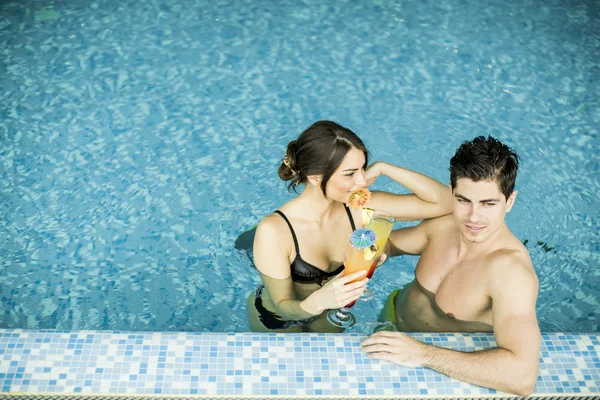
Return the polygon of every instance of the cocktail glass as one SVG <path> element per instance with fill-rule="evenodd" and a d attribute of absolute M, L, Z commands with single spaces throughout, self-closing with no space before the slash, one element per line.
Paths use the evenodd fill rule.
<path fill-rule="evenodd" d="M 365 223 L 365 227 L 374 231 L 376 236 L 375 246 L 378 248 L 374 259 L 367 274 L 367 278 L 371 278 L 375 271 L 378 262 L 385 248 L 388 239 L 396 220 L 391 214 L 383 210 L 364 208 L 363 211 L 363 218 L 367 220 Z M 367 287 L 359 299 L 365 301 L 373 299 L 374 295 L 371 289 Z"/>
<path fill-rule="evenodd" d="M 344 276 L 351 274 L 358 271 L 364 270 L 368 272 L 372 265 L 378 249 L 376 246 L 376 235 L 373 230 L 366 228 L 362 228 L 353 232 L 351 236 L 351 242 L 352 246 L 346 257 L 344 264 L 345 267 L 343 272 Z M 327 314 L 327 319 L 332 325 L 342 328 L 351 328 L 355 323 L 357 318 L 348 310 L 355 304 L 355 300 L 349 304 L 336 310 L 330 310 Z M 358 281 L 365 278 L 361 277 L 347 283 L 348 284 Z"/>

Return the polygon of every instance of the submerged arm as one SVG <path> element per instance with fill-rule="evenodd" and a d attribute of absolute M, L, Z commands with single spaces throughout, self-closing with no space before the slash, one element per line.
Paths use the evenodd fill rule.
<path fill-rule="evenodd" d="M 255 264 L 260 273 L 264 285 L 278 314 L 287 320 L 303 320 L 322 313 L 325 309 L 339 308 L 357 299 L 362 293 L 367 283 L 367 279 L 345 285 L 350 281 L 364 275 L 365 271 L 344 276 L 340 274 L 323 286 L 317 289 L 305 299 L 298 299 L 291 276 L 290 260 L 290 254 L 293 244 L 288 228 L 281 221 L 277 220 L 278 216 L 268 216 L 258 226 L 254 244 L 254 258 Z"/>
<path fill-rule="evenodd" d="M 318 314 L 309 312 L 301 306 L 302 301 L 298 300 L 294 291 L 289 260 L 290 256 L 290 244 L 284 240 L 285 236 L 282 232 L 281 221 L 277 221 L 278 216 L 272 215 L 264 219 L 257 228 L 254 244 L 254 261 L 266 289 L 279 315 L 288 320 L 303 320 Z"/>

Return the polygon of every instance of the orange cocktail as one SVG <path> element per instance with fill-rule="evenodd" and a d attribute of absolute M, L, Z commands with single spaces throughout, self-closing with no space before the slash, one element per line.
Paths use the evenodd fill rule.
<path fill-rule="evenodd" d="M 378 249 L 367 273 L 367 278 L 371 278 L 375 270 L 377 264 L 385 248 L 388 239 L 396 220 L 392 215 L 385 211 L 365 208 L 363 210 L 363 220 L 365 227 L 374 231 L 376 235 L 375 247 Z"/>
<path fill-rule="evenodd" d="M 344 264 L 344 276 L 354 272 L 364 270 L 368 271 L 378 250 L 375 248 L 376 236 L 373 230 L 366 228 L 361 228 L 354 231 L 350 236 L 350 240 L 352 246 L 346 257 Z M 342 328 L 348 328 L 354 325 L 356 318 L 348 309 L 356 303 L 353 302 L 337 310 L 333 309 L 326 314 L 327 321 L 334 326 Z M 362 277 L 353 281 L 364 279 Z"/>
<path fill-rule="evenodd" d="M 368 273 L 374 261 L 378 251 L 376 234 L 373 229 L 361 228 L 353 233 L 351 236 L 351 240 L 352 246 L 348 253 L 344 262 L 344 276 L 359 271 L 364 270 Z M 364 279 L 364 277 L 360 277 L 348 283 L 355 282 Z M 346 306 L 348 308 L 352 307 L 355 303 L 354 301 Z"/>
<path fill-rule="evenodd" d="M 377 252 L 373 245 L 372 249 L 367 248 L 365 249 L 361 249 L 354 247 L 351 248 L 345 260 L 344 265 L 344 275 L 348 275 L 358 271 L 364 270 L 368 271 L 370 269 Z M 350 283 L 362 280 L 365 277 L 360 277 L 348 283 Z"/>

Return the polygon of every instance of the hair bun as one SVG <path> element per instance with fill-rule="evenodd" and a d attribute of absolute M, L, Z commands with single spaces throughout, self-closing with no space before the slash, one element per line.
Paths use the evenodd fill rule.
<path fill-rule="evenodd" d="M 294 140 L 289 142 L 286 153 L 279 168 L 278 172 L 279 176 L 282 180 L 287 181 L 291 180 L 298 176 L 300 171 L 298 169 L 296 161 L 296 141 Z"/>

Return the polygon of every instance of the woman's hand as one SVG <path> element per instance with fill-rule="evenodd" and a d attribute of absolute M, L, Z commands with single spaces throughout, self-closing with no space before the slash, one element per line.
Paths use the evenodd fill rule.
<path fill-rule="evenodd" d="M 366 270 L 358 271 L 346 276 L 342 272 L 327 282 L 324 286 L 313 293 L 301 303 L 301 307 L 306 311 L 312 314 L 317 315 L 328 309 L 338 309 L 357 300 L 363 292 L 369 279 L 365 278 L 353 283 L 348 283 L 354 280 L 366 276 Z"/>
<path fill-rule="evenodd" d="M 370 186 L 382 173 L 381 168 L 383 163 L 381 162 L 375 162 L 368 167 L 365 173 L 366 187 Z"/>

